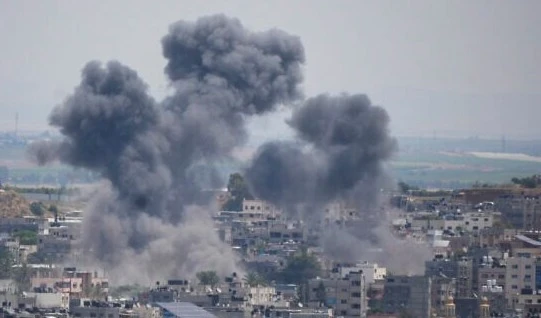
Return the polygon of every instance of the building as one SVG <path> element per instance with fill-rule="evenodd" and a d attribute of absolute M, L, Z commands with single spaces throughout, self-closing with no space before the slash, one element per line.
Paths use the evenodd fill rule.
<path fill-rule="evenodd" d="M 71 316 L 77 318 L 119 318 L 120 314 L 120 308 L 111 306 L 112 305 L 96 302 L 85 301 L 83 306 L 70 306 Z"/>
<path fill-rule="evenodd" d="M 308 303 L 311 308 L 320 308 L 323 306 L 328 306 L 333 308 L 336 316 L 351 317 L 365 317 L 367 307 L 366 300 L 367 285 L 363 273 L 359 271 L 357 272 L 351 272 L 344 277 L 338 277 L 325 279 L 317 278 L 308 281 L 307 296 Z"/>
<path fill-rule="evenodd" d="M 536 283 L 536 272 L 537 260 L 529 254 L 525 253 L 521 255 L 508 258 L 507 262 L 505 278 L 505 297 L 509 307 L 516 308 L 519 304 L 522 298 L 521 295 L 532 295 L 537 288 Z"/>
<path fill-rule="evenodd" d="M 344 278 L 351 272 L 356 272 L 361 271 L 364 275 L 365 280 L 366 284 L 371 284 L 378 280 L 383 280 L 387 274 L 387 270 L 383 267 L 379 267 L 378 264 L 374 263 L 362 262 L 363 263 L 351 264 L 337 264 L 336 270 L 340 276 Z"/>
<path fill-rule="evenodd" d="M 155 304 L 162 310 L 162 317 L 167 318 L 190 318 L 194 317 L 203 318 L 216 318 L 216 316 L 208 311 L 193 304 L 185 302 L 167 302 L 163 303 L 159 302 Z"/>
<path fill-rule="evenodd" d="M 431 280 L 429 277 L 421 276 L 391 276 L 386 278 L 384 286 L 383 309 L 384 313 L 392 313 L 399 314 L 406 313 L 417 318 L 428 318 L 431 312 L 430 296 L 431 294 Z"/>
<path fill-rule="evenodd" d="M 458 264 L 458 275 L 456 278 L 456 298 L 466 298 L 471 297 L 472 292 L 473 276 L 473 268 L 471 259 L 464 259 L 457 262 Z"/>

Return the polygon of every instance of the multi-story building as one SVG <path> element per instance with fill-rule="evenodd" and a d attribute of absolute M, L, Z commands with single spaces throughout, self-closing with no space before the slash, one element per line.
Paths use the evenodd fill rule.
<path fill-rule="evenodd" d="M 324 305 L 329 306 L 333 308 L 336 316 L 351 317 L 365 317 L 367 308 L 366 299 L 366 289 L 367 287 L 363 273 L 359 271 L 357 272 L 351 272 L 344 277 L 329 278 L 325 279 L 317 278 L 308 281 L 307 299 L 310 306 L 318 308 Z"/>
<path fill-rule="evenodd" d="M 541 230 L 541 201 L 539 195 L 534 197 L 525 197 L 523 204 L 524 230 Z"/>
<path fill-rule="evenodd" d="M 463 225 L 463 229 L 469 232 L 478 232 L 481 230 L 493 227 L 494 217 L 492 213 L 478 212 L 472 212 L 463 214 L 464 219 L 463 220 L 464 224 Z"/>
<path fill-rule="evenodd" d="M 489 287 L 500 287 L 505 290 L 506 276 L 506 271 L 507 271 L 506 267 L 502 266 L 494 267 L 496 266 L 483 266 L 478 269 L 478 281 L 477 279 L 478 286 L 477 290 L 482 293 L 493 292 L 493 290 L 489 290 Z"/>
<path fill-rule="evenodd" d="M 244 199 L 243 202 L 243 213 L 262 213 L 266 219 L 274 219 L 279 218 L 282 212 L 280 209 L 273 205 L 268 202 L 261 200 L 248 200 Z"/>
<path fill-rule="evenodd" d="M 526 253 L 522 253 L 522 255 L 508 258 L 507 262 L 505 280 L 505 297 L 509 306 L 514 308 L 518 305 L 520 296 L 526 294 L 531 296 L 536 289 L 536 266 L 537 262 L 535 258 Z"/>
<path fill-rule="evenodd" d="M 456 293 L 456 279 L 452 278 L 437 276 L 431 277 L 431 292 L 430 297 L 431 305 L 431 309 L 437 313 L 441 313 L 445 312 L 445 304 L 449 301 L 449 297 L 453 297 Z"/>
<path fill-rule="evenodd" d="M 377 263 L 370 263 L 365 261 L 365 262 L 354 264 L 338 264 L 335 270 L 341 277 L 345 277 L 351 272 L 356 272 L 361 271 L 364 275 L 365 281 L 368 285 L 373 283 L 377 280 L 383 280 L 387 274 L 387 270 L 383 267 L 379 267 Z"/>
<path fill-rule="evenodd" d="M 421 276 L 388 276 L 385 281 L 384 286 L 383 311 L 387 313 L 408 314 L 413 317 L 424 318 L 428 318 L 431 312 L 431 303 L 430 299 L 431 295 L 431 280 L 429 277 Z"/>
<path fill-rule="evenodd" d="M 507 194 L 509 195 L 504 195 L 497 199 L 496 204 L 496 208 L 501 211 L 502 215 L 514 228 L 532 230 L 537 230 L 541 229 L 541 201 L 539 195 Z"/>
<path fill-rule="evenodd" d="M 472 282 L 473 274 L 472 259 L 464 259 L 457 262 L 458 264 L 458 274 L 456 278 L 456 298 L 466 298 L 471 297 L 472 291 Z"/>

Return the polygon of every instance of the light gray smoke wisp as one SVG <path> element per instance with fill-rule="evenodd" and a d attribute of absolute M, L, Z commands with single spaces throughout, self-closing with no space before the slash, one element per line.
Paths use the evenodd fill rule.
<path fill-rule="evenodd" d="M 98 172 L 108 183 L 86 209 L 81 244 L 86 256 L 99 262 L 118 280 L 126 279 L 144 282 L 167 278 L 192 276 L 199 270 L 217 270 L 222 276 L 238 270 L 233 252 L 218 239 L 211 220 L 212 211 L 216 209 L 204 187 L 214 187 L 219 181 L 212 164 L 230 155 L 233 149 L 245 142 L 247 134 L 245 127 L 246 117 L 274 111 L 282 104 L 289 104 L 302 97 L 299 86 L 302 81 L 301 66 L 304 62 L 304 51 L 299 38 L 277 30 L 256 33 L 246 30 L 238 20 L 215 14 L 192 22 L 181 21 L 171 25 L 168 34 L 162 39 L 163 53 L 167 61 L 165 72 L 176 92 L 159 104 L 148 94 L 146 85 L 133 70 L 115 61 L 103 65 L 98 62 L 90 62 L 83 69 L 81 82 L 63 104 L 53 110 L 49 122 L 60 129 L 64 139 L 58 142 L 33 144 L 30 150 L 32 157 L 42 164 L 57 159 L 64 163 Z M 205 182 L 201 177 L 202 171 L 209 176 Z"/>

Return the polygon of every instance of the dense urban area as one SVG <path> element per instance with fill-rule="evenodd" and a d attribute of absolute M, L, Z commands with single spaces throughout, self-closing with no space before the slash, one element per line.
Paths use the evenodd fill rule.
<path fill-rule="evenodd" d="M 383 195 L 382 208 L 388 211 L 385 225 L 392 237 L 392 243 L 379 252 L 383 257 L 349 255 L 348 262 L 323 250 L 319 243 L 323 234 L 310 225 L 288 217 L 278 208 L 251 195 L 241 174 L 233 172 L 225 189 L 211 191 L 219 210 L 211 215 L 218 237 L 238 256 L 242 271 L 222 278 L 214 269 L 202 268 L 192 277 L 173 277 L 145 284 L 115 281 L 104 268 L 80 267 L 76 256 L 80 251 L 81 228 L 87 201 L 76 187 L 14 185 L 6 166 L 0 176 L 0 296 L 4 317 L 159 317 L 168 315 L 182 317 L 459 317 L 535 317 L 541 310 L 541 176 L 514 178 L 505 184 L 478 184 L 459 190 L 427 190 L 401 182 Z M 356 229 L 364 216 L 344 202 L 336 202 L 326 207 L 326 220 L 344 231 Z M 385 256 L 394 253 L 405 259 Z M 408 263 L 410 257 L 421 257 Z"/>
<path fill-rule="evenodd" d="M 416 8 L 414 2 L 309 2 L 260 3 L 255 14 L 244 14 L 246 25 L 239 19 L 219 12 L 200 16 L 200 9 L 237 13 L 253 5 L 171 1 L 167 5 L 148 2 L 0 2 L 0 19 L 3 23 L 0 84 L 0 318 L 541 318 L 541 147 L 537 111 L 539 74 L 537 67 L 537 3 L 477 3 L 430 2 Z"/>

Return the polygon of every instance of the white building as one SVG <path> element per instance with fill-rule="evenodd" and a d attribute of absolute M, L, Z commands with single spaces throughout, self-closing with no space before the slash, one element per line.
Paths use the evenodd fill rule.
<path fill-rule="evenodd" d="M 341 266 L 339 269 L 340 278 L 344 278 L 348 275 L 353 272 L 357 272 L 362 271 L 366 284 L 371 284 L 378 280 L 383 280 L 387 274 L 386 267 L 380 267 L 375 263 L 362 262 L 364 263 L 359 263 L 354 266 Z"/>

